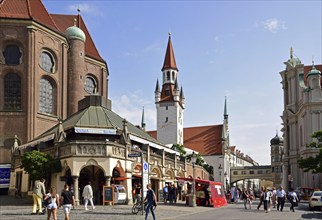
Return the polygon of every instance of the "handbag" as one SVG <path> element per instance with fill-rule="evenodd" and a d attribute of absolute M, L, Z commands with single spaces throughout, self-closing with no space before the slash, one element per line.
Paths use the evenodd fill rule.
<path fill-rule="evenodd" d="M 52 203 L 52 198 L 53 197 L 49 196 L 44 200 L 44 205 L 47 206 Z"/>

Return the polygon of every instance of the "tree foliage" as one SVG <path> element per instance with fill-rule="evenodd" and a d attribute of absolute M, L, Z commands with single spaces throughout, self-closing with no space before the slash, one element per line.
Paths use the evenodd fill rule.
<path fill-rule="evenodd" d="M 183 145 L 175 144 L 173 144 L 171 148 L 173 150 L 175 150 L 179 152 L 180 154 L 180 156 L 182 156 L 186 155 L 186 151 Z"/>
<path fill-rule="evenodd" d="M 31 180 L 37 180 L 43 178 L 48 178 L 51 174 L 59 172 L 61 172 L 62 168 L 61 164 L 59 159 L 55 159 L 50 155 L 36 150 L 32 150 L 34 151 L 27 152 L 22 155 L 21 162 L 21 168 L 23 168 L 26 173 L 28 173 Z"/>
<path fill-rule="evenodd" d="M 304 172 L 312 171 L 310 172 L 314 173 L 322 173 L 322 131 L 318 131 L 318 132 L 313 133 L 312 138 L 315 138 L 319 141 L 317 142 L 313 142 L 309 144 L 308 145 L 307 147 L 311 148 L 315 148 L 319 149 L 319 153 L 315 156 L 311 156 L 307 158 L 301 158 L 299 161 L 299 167 L 303 169 Z"/>

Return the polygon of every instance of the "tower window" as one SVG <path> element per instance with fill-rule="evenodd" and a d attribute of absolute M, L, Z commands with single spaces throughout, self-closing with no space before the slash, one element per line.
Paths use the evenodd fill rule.
<path fill-rule="evenodd" d="M 176 72 L 172 71 L 172 78 L 174 82 L 175 80 L 175 73 Z"/>
<path fill-rule="evenodd" d="M 97 84 L 96 80 L 92 77 L 91 76 L 87 76 L 85 80 L 84 88 L 86 92 L 90 94 L 95 94 L 93 93 L 97 92 Z"/>
<path fill-rule="evenodd" d="M 170 78 L 170 71 L 167 71 L 167 79 L 169 82 Z"/>
<path fill-rule="evenodd" d="M 166 117 L 165 123 L 169 122 L 168 121 L 168 117 Z"/>
<path fill-rule="evenodd" d="M 21 108 L 21 81 L 20 76 L 14 73 L 8 73 L 4 78 L 4 106 L 4 110 L 20 110 Z"/>
<path fill-rule="evenodd" d="M 52 114 L 54 113 L 54 90 L 52 85 L 49 81 L 49 80 L 42 78 L 40 81 L 39 100 L 39 112 L 43 113 Z"/>
<path fill-rule="evenodd" d="M 166 106 L 166 110 L 168 110 L 168 106 Z"/>
<path fill-rule="evenodd" d="M 165 91 L 165 95 L 168 96 L 170 95 L 170 90 L 169 86 L 166 86 Z"/>
<path fill-rule="evenodd" d="M 51 54 L 47 52 L 46 53 L 45 51 L 41 53 L 40 58 L 40 65 L 43 70 L 49 73 L 53 73 L 54 71 L 54 60 Z"/>
<path fill-rule="evenodd" d="M 20 51 L 19 47 L 16 45 L 8 45 L 3 52 L 3 55 L 5 60 L 5 64 L 10 65 L 16 65 L 20 64 L 20 61 L 22 53 Z"/>

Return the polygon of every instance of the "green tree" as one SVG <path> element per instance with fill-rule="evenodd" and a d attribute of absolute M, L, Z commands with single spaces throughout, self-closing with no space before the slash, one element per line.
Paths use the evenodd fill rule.
<path fill-rule="evenodd" d="M 310 172 L 314 173 L 322 173 L 322 130 L 314 133 L 313 132 L 312 138 L 315 138 L 319 141 L 310 143 L 307 147 L 311 148 L 315 148 L 319 149 L 319 153 L 314 157 L 311 156 L 307 158 L 301 158 L 299 161 L 299 167 L 303 169 L 304 172 L 312 171 Z"/>
<path fill-rule="evenodd" d="M 180 154 L 180 156 L 184 156 L 186 153 L 186 151 L 183 145 L 175 144 L 173 144 L 171 148 L 173 150 L 175 150 L 179 152 Z"/>
<path fill-rule="evenodd" d="M 61 172 L 62 168 L 61 164 L 59 159 L 55 159 L 50 155 L 36 150 L 32 150 L 34 151 L 27 152 L 22 155 L 21 162 L 21 168 L 23 168 L 26 173 L 28 173 L 31 180 L 37 180 L 43 178 L 47 179 L 46 178 L 50 177 L 50 175 L 54 173 Z"/>

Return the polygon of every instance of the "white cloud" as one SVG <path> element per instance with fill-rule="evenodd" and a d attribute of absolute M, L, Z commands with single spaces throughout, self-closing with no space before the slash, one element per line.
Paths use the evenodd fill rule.
<path fill-rule="evenodd" d="M 285 22 L 282 22 L 275 18 L 271 18 L 273 19 L 267 19 L 267 20 L 262 22 L 262 24 L 265 30 L 267 30 L 273 33 L 277 33 L 279 30 L 283 30 L 287 29 L 287 28 L 284 23 Z"/>
<path fill-rule="evenodd" d="M 145 100 L 140 97 L 143 97 L 140 91 L 137 91 L 129 95 L 122 95 L 121 97 L 117 97 L 112 100 L 112 110 L 119 115 L 124 118 L 125 118 L 131 123 L 135 125 L 141 125 L 142 114 L 142 110 L 144 106 L 144 117 L 147 128 L 147 130 L 155 130 L 156 126 L 156 112 L 154 103 L 153 103 L 149 100 Z"/>
<path fill-rule="evenodd" d="M 153 44 L 151 44 L 147 46 L 144 48 L 144 52 L 150 52 L 153 51 L 151 52 L 155 51 L 160 52 L 158 51 L 163 51 L 159 45 L 160 44 L 155 43 Z"/>
<path fill-rule="evenodd" d="M 88 14 L 96 16 L 103 16 L 103 13 L 97 8 L 93 6 L 93 4 L 82 3 L 82 4 L 69 5 L 68 8 L 68 10 L 76 14 L 79 7 L 81 15 L 82 14 Z"/>

